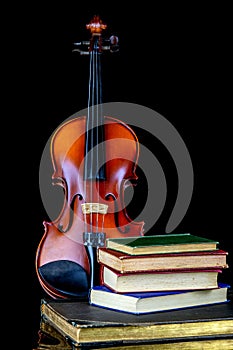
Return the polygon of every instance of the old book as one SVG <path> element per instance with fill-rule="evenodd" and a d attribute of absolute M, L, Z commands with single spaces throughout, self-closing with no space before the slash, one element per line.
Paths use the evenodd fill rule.
<path fill-rule="evenodd" d="M 136 340 L 131 343 L 131 341 L 123 341 L 121 346 L 119 345 L 119 341 L 113 342 L 98 346 L 98 344 L 93 343 L 86 346 L 85 344 L 81 345 L 77 344 L 76 347 L 73 342 L 67 337 L 56 329 L 42 317 L 40 324 L 39 336 L 37 346 L 32 348 L 35 350 L 43 350 L 47 349 L 62 350 L 72 350 L 79 349 L 88 350 L 92 349 L 119 350 L 142 350 L 146 349 L 151 350 L 171 350 L 171 340 L 172 342 L 172 350 L 183 350 L 188 348 L 188 350 L 213 350 L 226 349 L 228 350 L 233 349 L 233 335 L 227 335 L 218 337 L 218 335 L 214 336 L 189 337 L 188 340 L 180 338 L 176 340 L 165 339 L 160 341 L 159 339 L 140 341 Z"/>
<path fill-rule="evenodd" d="M 166 291 L 198 289 L 209 289 L 218 287 L 218 274 L 222 272 L 222 269 L 191 269 L 158 271 L 134 272 L 130 272 L 122 273 L 106 266 L 101 265 L 101 283 L 113 290 L 119 293 L 141 292 L 156 291 Z"/>
<path fill-rule="evenodd" d="M 91 305 L 113 309 L 122 312 L 126 312 L 138 314 L 157 312 L 168 310 L 206 305 L 217 303 L 227 302 L 227 291 L 230 286 L 226 284 L 219 284 L 218 288 L 213 289 L 178 291 L 156 292 L 132 293 L 117 293 L 103 285 L 93 287 L 90 293 L 89 300 Z"/>
<path fill-rule="evenodd" d="M 228 252 L 218 249 L 210 251 L 187 252 L 141 255 L 132 255 L 104 247 L 100 247 L 97 252 L 97 258 L 98 262 L 110 267 L 120 272 L 146 271 L 153 270 L 175 269 L 208 268 L 228 268 L 227 259 Z"/>
<path fill-rule="evenodd" d="M 133 255 L 145 254 L 164 253 L 187 252 L 194 251 L 204 251 L 213 250 L 217 249 L 219 242 L 214 240 L 199 236 L 196 236 L 189 233 L 182 234 L 170 234 L 143 236 L 138 237 L 110 238 L 106 238 L 106 247 L 112 249 L 123 252 Z"/>
<path fill-rule="evenodd" d="M 194 308 L 190 308 L 163 312 L 138 315 L 117 312 L 113 310 L 95 307 L 86 302 L 67 300 L 48 300 L 42 299 L 41 304 L 41 316 L 44 319 L 68 339 L 72 341 L 73 345 L 109 345 L 123 345 L 147 342 L 159 342 L 159 344 L 166 342 L 177 342 L 193 340 L 206 340 L 230 337 L 233 337 L 233 302 L 224 303 Z"/>
<path fill-rule="evenodd" d="M 171 350 L 171 340 L 167 339 L 160 341 L 161 340 L 143 341 L 141 342 L 136 340 L 133 344 L 129 341 L 123 341 L 121 346 L 117 340 L 113 346 L 113 342 L 108 344 L 100 345 L 94 343 L 86 345 L 74 345 L 72 341 L 58 331 L 50 324 L 43 319 L 42 318 L 40 325 L 38 345 L 32 349 L 35 350 L 43 350 L 47 349 L 62 350 L 74 350 L 79 349 L 88 350 L 92 349 L 93 350 L 101 349 L 108 350 L 146 350 L 144 349 L 153 350 Z M 184 340 L 180 339 L 172 342 L 172 350 L 217 350 L 222 349 L 233 350 L 233 335 L 227 335 L 223 337 L 214 336 L 191 338 Z"/>

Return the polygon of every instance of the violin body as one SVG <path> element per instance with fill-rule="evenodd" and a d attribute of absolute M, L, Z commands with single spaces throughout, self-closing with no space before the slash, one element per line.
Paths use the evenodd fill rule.
<path fill-rule="evenodd" d="M 88 228 L 95 232 L 104 231 L 106 238 L 113 237 L 126 237 L 143 235 L 143 228 L 144 222 L 135 222 L 131 220 L 127 213 L 124 202 L 124 195 L 126 187 L 132 184 L 137 178 L 136 169 L 139 153 L 139 145 L 137 137 L 131 128 L 120 120 L 110 117 L 104 117 L 105 151 L 105 173 L 106 179 L 95 181 L 84 178 L 85 170 L 85 143 L 86 117 L 78 117 L 62 125 L 55 133 L 52 139 L 51 153 L 54 170 L 53 179 L 58 180 L 57 184 L 64 188 L 64 205 L 58 218 L 52 222 L 44 222 L 45 232 L 38 248 L 36 262 L 39 279 L 43 287 L 51 296 L 62 297 L 80 295 L 81 292 L 86 293 L 90 271 L 90 265 L 86 250 L 83 243 L 83 233 Z M 82 209 L 83 203 L 100 203 L 108 206 L 107 214 L 92 213 L 92 223 L 88 222 L 89 217 L 85 221 Z"/>
<path fill-rule="evenodd" d="M 100 32 L 107 27 L 95 16 L 93 21 L 86 27 L 91 30 L 92 36 L 89 47 L 90 59 L 89 102 L 87 115 L 74 118 L 64 123 L 54 132 L 50 145 L 51 157 L 54 171 L 52 177 L 54 184 L 63 187 L 64 201 L 61 212 L 55 220 L 51 222 L 44 221 L 44 233 L 36 251 L 36 270 L 40 284 L 47 293 L 54 298 L 87 298 L 90 289 L 98 280 L 100 276 L 96 259 L 98 247 L 105 245 L 106 238 L 121 237 L 133 237 L 143 235 L 143 228 L 144 222 L 133 222 L 127 213 L 125 202 L 125 190 L 137 180 L 136 170 L 139 154 L 139 143 L 136 135 L 130 127 L 119 119 L 103 115 L 101 102 L 102 90 L 100 70 L 100 58 L 103 47 Z M 109 42 L 116 48 L 117 41 L 114 36 Z M 109 49 L 114 51 L 113 46 Z"/>

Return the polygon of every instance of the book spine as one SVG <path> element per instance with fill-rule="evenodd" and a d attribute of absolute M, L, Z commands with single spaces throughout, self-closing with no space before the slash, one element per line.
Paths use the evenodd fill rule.
<path fill-rule="evenodd" d="M 104 267 L 105 265 L 101 263 L 99 263 L 99 281 L 100 285 L 104 285 Z"/>

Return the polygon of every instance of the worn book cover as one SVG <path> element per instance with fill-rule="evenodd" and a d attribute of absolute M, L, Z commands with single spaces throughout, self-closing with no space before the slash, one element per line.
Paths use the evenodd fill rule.
<path fill-rule="evenodd" d="M 33 350 L 43 350 L 47 349 L 62 350 L 73 350 L 77 349 L 90 350 L 104 349 L 107 350 L 146 350 L 144 349 L 153 350 L 171 350 L 171 341 L 173 350 L 183 350 L 188 348 L 188 350 L 213 350 L 226 349 L 228 350 L 233 349 L 233 335 L 215 336 L 189 337 L 188 340 L 184 338 L 179 338 L 175 340 L 171 339 L 159 340 L 160 339 L 139 341 L 138 340 L 128 341 L 122 341 L 119 345 L 119 341 L 103 344 L 102 346 L 94 342 L 87 345 L 83 344 L 79 344 L 75 345 L 70 339 L 56 329 L 48 322 L 42 318 L 40 325 L 37 347 L 33 347 Z"/>
<path fill-rule="evenodd" d="M 192 308 L 139 315 L 130 314 L 93 306 L 86 302 L 76 301 L 50 300 L 42 299 L 41 304 L 41 316 L 62 334 L 71 340 L 75 345 L 102 344 L 116 344 L 120 345 L 129 343 L 153 341 L 165 342 L 169 340 L 172 341 L 188 340 L 195 339 L 228 337 L 233 336 L 233 305 L 232 301 L 225 303 Z"/>
<path fill-rule="evenodd" d="M 132 255 L 104 247 L 100 247 L 97 252 L 97 258 L 98 262 L 110 267 L 120 272 L 130 272 L 171 269 L 212 268 L 228 268 L 227 259 L 228 252 L 218 249 L 210 251 L 187 252 L 158 254 L 140 255 Z"/>
<path fill-rule="evenodd" d="M 201 251 L 212 250 L 217 249 L 219 242 L 214 240 L 199 236 L 193 235 L 189 233 L 185 233 L 181 234 L 174 234 L 152 235 L 136 237 L 114 238 L 106 238 L 106 247 L 130 254 L 146 254 L 161 253 L 178 252 L 197 251 Z"/>
<path fill-rule="evenodd" d="M 113 309 L 122 312 L 127 312 L 137 314 L 156 312 L 160 312 L 165 310 L 169 310 L 192 307 L 217 303 L 227 302 L 227 291 L 230 286 L 226 284 L 220 284 L 219 282 L 218 288 L 210 289 L 198 290 L 178 291 L 156 292 L 132 293 L 117 293 L 103 285 L 93 287 L 90 292 L 89 301 L 91 305 Z"/>
<path fill-rule="evenodd" d="M 176 270 L 148 271 L 130 272 L 122 273 L 104 265 L 100 265 L 100 283 L 105 285 L 114 291 L 121 293 L 139 292 L 160 291 L 188 290 L 193 289 L 206 289 L 217 288 L 218 284 L 218 275 L 222 273 L 222 269 L 190 269 Z"/>

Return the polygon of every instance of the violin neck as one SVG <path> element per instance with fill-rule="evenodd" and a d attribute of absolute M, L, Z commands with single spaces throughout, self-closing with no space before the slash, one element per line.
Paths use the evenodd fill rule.
<path fill-rule="evenodd" d="M 95 38 L 92 39 L 95 40 L 93 46 L 94 44 L 94 47 L 92 51 L 90 51 L 90 55 L 89 80 L 89 84 L 88 103 L 88 107 L 94 106 L 102 103 L 102 83 L 101 62 L 101 52 L 99 49 L 99 43 L 98 38 L 93 37 Z"/>
<path fill-rule="evenodd" d="M 105 163 L 104 140 L 103 113 L 102 102 L 102 87 L 101 64 L 101 52 L 99 48 L 100 47 L 99 38 L 98 36 L 93 36 L 93 49 L 90 53 L 90 60 L 89 83 L 88 106 L 88 112 L 86 124 L 86 138 L 85 161 L 85 171 L 84 178 L 91 180 L 106 180 L 105 172 L 105 168 L 104 163 Z"/>

